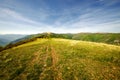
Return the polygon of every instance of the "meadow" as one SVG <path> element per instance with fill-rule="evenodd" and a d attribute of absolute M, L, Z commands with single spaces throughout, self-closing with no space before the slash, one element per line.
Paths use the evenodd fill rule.
<path fill-rule="evenodd" d="M 9 49 L 4 50 L 0 52 L 0 80 L 119 80 L 120 78 L 120 46 L 113 45 L 101 43 L 91 42 L 84 41 L 72 40 L 56 38 L 51 38 L 47 39 L 43 38 L 37 38 L 36 40 L 13 47 Z"/>

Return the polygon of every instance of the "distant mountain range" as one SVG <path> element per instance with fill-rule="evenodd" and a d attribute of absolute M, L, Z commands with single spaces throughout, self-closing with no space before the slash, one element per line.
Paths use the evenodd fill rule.
<path fill-rule="evenodd" d="M 0 35 L 0 46 L 11 45 L 15 45 L 13 44 L 17 45 L 32 41 L 36 39 L 37 38 L 60 38 L 67 39 L 78 40 L 87 41 L 105 43 L 109 44 L 120 45 L 120 33 L 79 33 L 73 34 L 69 33 L 63 34 L 54 33 L 48 32 L 50 33 L 45 32 L 47 33 L 43 33 L 28 35 L 13 34 L 4 35 Z"/>
<path fill-rule="evenodd" d="M 26 35 L 14 34 L 0 34 L 0 46 L 4 46 L 10 43 L 10 42 L 23 37 L 28 36 Z"/>
<path fill-rule="evenodd" d="M 52 33 L 38 33 L 40 34 L 35 34 L 24 36 L 26 37 L 19 38 L 15 40 L 10 42 L 5 48 L 6 49 L 16 46 L 26 43 L 36 40 L 38 38 L 57 38 L 68 39 L 75 40 L 88 41 L 93 42 L 104 43 L 116 45 L 120 45 L 120 33 L 78 33 L 74 34 L 68 33 L 64 34 Z"/>
<path fill-rule="evenodd" d="M 120 42 L 120 33 L 78 33 L 74 34 L 68 33 L 64 34 L 52 33 L 41 33 L 39 34 L 35 34 L 26 36 L 22 38 L 17 39 L 11 42 L 11 43 L 15 43 L 21 41 L 28 40 L 36 38 L 60 38 L 67 39 L 80 40 L 84 41 L 99 42 L 111 44 L 115 44 L 115 40 L 116 41 Z"/>

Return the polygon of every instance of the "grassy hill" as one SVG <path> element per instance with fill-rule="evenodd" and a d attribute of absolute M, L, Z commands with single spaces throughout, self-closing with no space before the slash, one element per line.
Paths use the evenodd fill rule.
<path fill-rule="evenodd" d="M 109 44 L 120 45 L 120 33 L 77 33 L 79 34 L 75 34 L 72 38 L 72 39 L 77 40 L 89 41 L 96 42 L 100 42 Z"/>
<path fill-rule="evenodd" d="M 36 40 L 8 49 L 1 52 L 0 53 L 0 80 L 119 80 L 120 76 L 120 46 L 111 45 L 100 43 L 89 42 L 83 41 L 70 40 L 64 39 L 54 39 L 56 38 L 48 39 L 43 39 L 37 38 Z"/>
<path fill-rule="evenodd" d="M 34 39 L 37 38 L 61 38 L 66 39 L 79 40 L 86 41 L 97 42 L 102 43 L 100 42 L 104 43 L 116 45 L 120 45 L 120 33 L 82 33 L 72 34 L 68 33 L 64 34 L 50 33 L 39 33 L 41 34 L 37 34 L 29 35 L 24 37 L 11 42 L 10 44 L 15 44 L 18 43 L 16 42 L 27 41 L 34 38 Z"/>

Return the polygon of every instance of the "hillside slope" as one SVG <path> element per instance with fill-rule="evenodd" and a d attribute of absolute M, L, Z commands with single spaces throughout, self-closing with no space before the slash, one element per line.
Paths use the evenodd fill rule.
<path fill-rule="evenodd" d="M 110 44 L 120 45 L 120 33 L 77 33 L 79 34 L 75 34 L 72 38 L 72 39 L 77 40 L 89 41 L 96 42 L 100 42 Z"/>
<path fill-rule="evenodd" d="M 50 33 L 42 33 L 29 35 L 19 39 L 13 41 L 9 44 L 15 44 L 21 42 L 30 41 L 32 38 L 32 40 L 36 38 L 61 38 L 66 39 L 77 40 L 88 41 L 95 42 L 104 43 L 116 45 L 120 45 L 120 33 L 78 33 L 74 34 L 68 33 L 62 34 L 54 33 L 48 32 Z"/>
<path fill-rule="evenodd" d="M 120 46 L 109 45 L 100 43 L 87 42 L 83 41 L 79 41 L 63 39 L 39 39 L 38 37 L 38 39 L 32 42 L 26 43 L 10 49 L 5 50 L 1 52 L 0 53 L 0 80 L 119 80 L 120 76 Z"/>

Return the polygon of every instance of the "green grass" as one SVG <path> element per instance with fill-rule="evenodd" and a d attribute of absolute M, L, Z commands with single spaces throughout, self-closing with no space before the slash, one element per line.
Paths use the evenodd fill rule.
<path fill-rule="evenodd" d="M 0 80 L 119 80 L 120 78 L 120 46 L 117 46 L 100 43 L 87 42 L 83 41 L 70 40 L 64 39 L 58 39 L 52 38 L 54 39 L 36 39 L 38 40 L 32 42 L 26 43 L 22 45 L 5 50 L 1 52 L 0 53 Z"/>
<path fill-rule="evenodd" d="M 72 39 L 77 40 L 90 41 L 95 42 L 99 42 L 100 44 L 100 42 L 109 44 L 120 45 L 120 33 L 77 33 L 79 34 L 75 34 L 72 38 Z M 118 42 L 115 42 L 116 39 Z"/>

